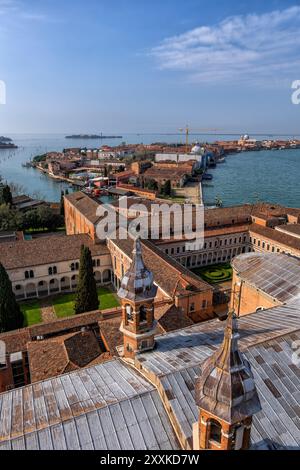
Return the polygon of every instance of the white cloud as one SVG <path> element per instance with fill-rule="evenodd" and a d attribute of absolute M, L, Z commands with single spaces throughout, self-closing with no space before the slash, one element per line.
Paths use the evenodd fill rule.
<path fill-rule="evenodd" d="M 284 10 L 267 13 L 261 15 L 251 14 L 244 16 L 232 16 L 213 26 L 201 26 L 183 34 L 165 39 L 161 44 L 151 50 L 151 55 L 156 58 L 161 69 L 168 69 L 185 73 L 190 80 L 198 82 L 211 82 L 230 81 L 234 82 L 243 81 L 254 83 L 267 84 L 289 80 L 290 82 L 299 76 L 300 70 L 300 6 L 295 6 Z"/>
<path fill-rule="evenodd" d="M 20 15 L 23 19 L 27 20 L 36 21 L 42 21 L 47 19 L 47 17 L 45 15 L 36 13 L 31 13 L 24 12 L 20 13 Z"/>
<path fill-rule="evenodd" d="M 0 0 L 0 15 L 2 15 L 13 12 L 16 8 L 16 4 L 15 0 Z"/>
<path fill-rule="evenodd" d="M 45 15 L 27 10 L 26 3 L 18 0 L 0 0 L 0 14 L 2 17 L 6 17 L 11 19 L 33 21 L 43 21 L 48 19 Z"/>

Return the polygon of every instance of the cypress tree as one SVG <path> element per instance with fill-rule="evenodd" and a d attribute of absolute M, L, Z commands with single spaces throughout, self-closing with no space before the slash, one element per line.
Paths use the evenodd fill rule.
<path fill-rule="evenodd" d="M 166 196 L 170 196 L 171 194 L 171 181 L 169 180 L 167 180 L 163 186 L 161 192 L 162 194 Z"/>
<path fill-rule="evenodd" d="M 60 208 L 60 215 L 63 216 L 65 215 L 64 206 L 64 192 L 62 189 L 61 193 Z"/>
<path fill-rule="evenodd" d="M 99 307 L 99 301 L 97 291 L 96 282 L 94 277 L 93 268 L 93 263 L 91 253 L 88 247 L 82 246 L 81 249 L 80 263 L 79 278 L 76 292 L 75 307 L 75 314 L 78 314 L 91 311 L 97 310 Z"/>
<path fill-rule="evenodd" d="M 12 289 L 12 285 L 7 273 L 5 269 L 0 262 L 0 333 L 5 332 L 20 328 L 22 328 L 24 323 L 24 318 L 16 299 Z"/>

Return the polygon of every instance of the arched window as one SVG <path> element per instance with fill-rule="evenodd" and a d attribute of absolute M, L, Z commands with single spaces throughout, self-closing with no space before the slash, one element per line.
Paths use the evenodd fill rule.
<path fill-rule="evenodd" d="M 222 428 L 220 424 L 220 423 L 215 420 L 211 419 L 208 423 L 209 426 L 208 431 L 208 438 L 209 442 L 211 442 L 219 444 L 221 443 L 222 435 Z"/>
<path fill-rule="evenodd" d="M 125 307 L 126 311 L 127 320 L 130 321 L 134 320 L 133 319 L 133 314 L 131 305 L 127 304 Z"/>
<path fill-rule="evenodd" d="M 25 271 L 25 278 L 28 279 L 29 277 L 29 272 L 27 271 Z"/>
<path fill-rule="evenodd" d="M 57 274 L 57 267 L 55 266 L 53 266 L 53 274 Z"/>
<path fill-rule="evenodd" d="M 29 275 L 30 278 L 34 278 L 34 274 L 33 270 L 30 270 Z"/>
<path fill-rule="evenodd" d="M 54 274 L 53 273 L 52 267 L 49 267 L 48 270 L 48 274 L 50 275 Z"/>
<path fill-rule="evenodd" d="M 140 322 L 144 322 L 147 321 L 147 315 L 146 308 L 145 306 L 141 306 L 139 310 L 140 318 Z"/>

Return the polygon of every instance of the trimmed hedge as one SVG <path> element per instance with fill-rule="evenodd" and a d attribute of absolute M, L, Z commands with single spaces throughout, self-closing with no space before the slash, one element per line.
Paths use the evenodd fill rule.
<path fill-rule="evenodd" d="M 193 269 L 193 272 L 199 276 L 208 283 L 215 284 L 232 280 L 232 268 L 230 264 L 226 263 L 227 264 L 220 264 L 212 266 L 208 266 L 206 267 Z"/>

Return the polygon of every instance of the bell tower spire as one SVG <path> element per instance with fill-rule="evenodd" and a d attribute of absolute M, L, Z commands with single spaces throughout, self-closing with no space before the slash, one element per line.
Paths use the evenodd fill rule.
<path fill-rule="evenodd" d="M 154 336 L 156 327 L 156 323 L 154 319 L 154 301 L 157 292 L 157 288 L 154 284 L 153 274 L 146 268 L 143 259 L 141 242 L 139 237 L 134 242 L 131 265 L 121 281 L 121 286 L 117 294 L 121 300 L 122 306 L 122 321 L 120 330 L 123 334 L 124 340 L 124 357 L 133 359 L 138 352 L 143 352 L 154 348 Z"/>
<path fill-rule="evenodd" d="M 196 403 L 199 408 L 199 422 L 194 425 L 194 449 L 229 450 L 249 449 L 250 444 L 250 435 L 253 415 L 261 410 L 260 403 L 250 365 L 237 346 L 239 337 L 237 319 L 234 312 L 230 312 L 226 324 L 223 343 L 213 355 L 204 362 L 201 375 L 197 380 L 195 389 Z"/>

